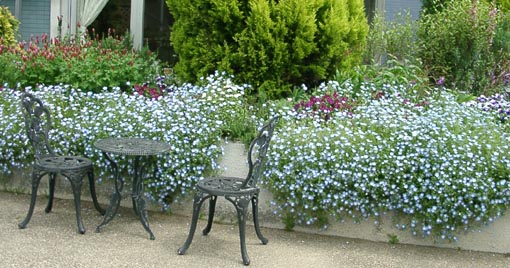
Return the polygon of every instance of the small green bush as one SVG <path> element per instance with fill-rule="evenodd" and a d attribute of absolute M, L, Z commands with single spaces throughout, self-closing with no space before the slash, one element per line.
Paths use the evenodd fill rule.
<path fill-rule="evenodd" d="M 456 1 L 454 0 L 422 0 L 422 11 L 426 14 L 430 14 L 438 12 L 444 9 L 445 6 L 450 3 Z M 481 2 L 485 3 L 486 4 L 494 5 L 499 9 L 504 12 L 506 12 L 510 10 L 510 0 L 482 0 Z"/>
<path fill-rule="evenodd" d="M 510 80 L 510 15 L 507 11 L 498 21 L 498 22 L 491 48 L 491 53 L 493 53 L 495 59 L 494 68 L 491 81 L 490 88 L 507 87 Z"/>
<path fill-rule="evenodd" d="M 290 95 L 292 87 L 304 84 L 313 86 L 333 76 L 337 69 L 343 70 L 348 69 L 360 63 L 368 28 L 362 1 L 317 0 L 311 1 L 286 0 L 278 1 L 254 0 L 247 1 L 229 0 L 193 0 L 181 1 L 167 0 L 167 4 L 175 20 L 170 39 L 179 58 L 174 70 L 185 80 L 193 82 L 199 77 L 207 75 L 217 70 L 233 74 L 237 80 L 254 86 L 252 94 L 274 99 Z"/>
<path fill-rule="evenodd" d="M 3 45 L 7 45 L 15 43 L 19 25 L 19 21 L 13 16 L 7 7 L 0 7 L 0 46 Z"/>
<path fill-rule="evenodd" d="M 423 62 L 424 68 L 434 80 L 444 77 L 446 86 L 478 95 L 486 90 L 494 73 L 494 68 L 496 61 L 491 49 L 499 17 L 497 10 L 483 3 L 475 3 L 470 0 L 461 0 L 449 3 L 447 7 L 434 14 L 423 15 L 420 20 L 420 25 L 418 33 L 421 49 L 419 55 Z"/>
<path fill-rule="evenodd" d="M 409 12 L 405 13 L 399 13 L 395 20 L 387 21 L 384 16 L 376 14 L 373 20 L 367 39 L 367 45 L 364 54 L 364 64 L 384 64 L 388 58 L 393 58 L 401 62 L 408 61 L 414 64 L 418 64 L 417 53 L 419 49 L 416 33 L 418 29 L 418 23 L 414 20 Z"/>

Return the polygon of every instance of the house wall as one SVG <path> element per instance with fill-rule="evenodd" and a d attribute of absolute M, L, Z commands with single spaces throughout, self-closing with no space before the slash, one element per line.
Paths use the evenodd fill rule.
<path fill-rule="evenodd" d="M 395 20 L 398 16 L 398 12 L 405 14 L 406 11 L 409 11 L 413 20 L 417 20 L 419 17 L 422 5 L 421 0 L 364 0 L 365 12 L 367 16 L 369 24 L 371 24 L 373 20 L 375 14 L 384 14 L 386 21 Z"/>
<path fill-rule="evenodd" d="M 14 15 L 15 15 L 15 0 L 3 0 L 1 1 L 0 2 L 0 6 L 5 6 L 9 8 L 10 12 Z"/>
<path fill-rule="evenodd" d="M 399 12 L 404 13 L 407 9 L 411 15 L 413 20 L 418 20 L 419 16 L 422 5 L 421 0 L 385 0 L 384 2 L 385 16 L 386 20 L 392 20 L 396 19 Z"/>
<path fill-rule="evenodd" d="M 20 21 L 21 21 L 20 28 L 21 39 L 26 41 L 30 40 L 32 36 L 40 36 L 43 34 L 50 34 L 50 0 L 22 0 L 21 4 L 21 8 Z"/>

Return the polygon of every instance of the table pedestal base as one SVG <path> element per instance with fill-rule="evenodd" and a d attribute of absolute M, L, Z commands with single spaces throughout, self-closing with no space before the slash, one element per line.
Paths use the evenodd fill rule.
<path fill-rule="evenodd" d="M 133 210 L 138 217 L 144 228 L 149 233 L 151 241 L 152 240 L 156 239 L 149 226 L 148 218 L 145 201 L 143 198 L 144 187 L 143 182 L 145 175 L 147 163 L 150 163 L 152 157 L 149 155 L 144 163 L 140 165 L 140 156 L 134 156 L 134 170 L 132 194 Z M 104 151 L 103 154 L 110 164 L 114 175 L 115 188 L 111 198 L 110 203 L 103 220 L 101 224 L 96 228 L 96 232 L 100 232 L 102 227 L 106 225 L 114 218 L 118 211 L 122 197 L 122 192 L 125 182 L 124 178 L 120 175 L 117 163 Z"/>

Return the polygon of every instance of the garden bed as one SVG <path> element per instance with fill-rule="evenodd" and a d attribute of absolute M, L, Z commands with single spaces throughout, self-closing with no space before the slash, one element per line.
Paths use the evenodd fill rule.
<path fill-rule="evenodd" d="M 95 94 L 60 86 L 40 87 L 32 92 L 44 100 L 52 112 L 54 125 L 51 140 L 60 153 L 85 155 L 94 161 L 100 186 L 111 175 L 103 155 L 91 146 L 96 139 L 107 137 L 141 137 L 165 141 L 172 147 L 169 153 L 155 158 L 153 164 L 158 167 L 146 180 L 146 198 L 164 210 L 178 211 L 180 202 L 188 202 L 194 186 L 203 176 L 219 171 L 218 160 L 222 150 L 218 145 L 226 133 L 233 130 L 243 130 L 246 125 L 259 126 L 270 117 L 277 115 L 281 117 L 274 134 L 263 179 L 265 220 L 286 228 L 324 229 L 342 222 L 370 222 L 376 230 L 391 222 L 391 228 L 426 241 L 462 243 L 463 235 L 486 225 L 490 226 L 504 215 L 510 203 L 510 170 L 508 126 L 500 111 L 486 105 L 496 100 L 473 102 L 469 105 L 458 101 L 458 96 L 442 88 L 423 95 L 416 94 L 414 87 L 364 84 L 357 88 L 332 82 L 321 85 L 313 91 L 310 100 L 293 105 L 284 100 L 265 104 L 263 116 L 259 117 L 243 103 L 244 86 L 235 85 L 229 77 L 217 74 L 205 79 L 200 86 L 186 84 L 180 87 L 170 87 L 164 96 L 147 96 L 138 92 L 128 93 L 115 89 Z M 29 167 L 33 158 L 24 134 L 19 109 L 19 91 L 5 89 L 0 92 L 2 103 L 0 127 L 4 139 L 0 139 L 0 167 L 6 175 L 15 170 Z M 400 236 L 387 233 L 384 240 L 396 242 Z M 128 158 L 118 157 L 123 167 Z M 235 161 L 245 162 L 245 156 Z"/>

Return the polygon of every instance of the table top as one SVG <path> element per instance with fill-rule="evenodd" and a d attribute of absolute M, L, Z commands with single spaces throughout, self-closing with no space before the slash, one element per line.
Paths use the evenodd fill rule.
<path fill-rule="evenodd" d="M 164 142 L 142 138 L 118 137 L 111 137 L 97 140 L 93 143 L 94 147 L 104 152 L 109 153 L 125 155 L 134 155 L 138 156 L 149 155 L 155 155 L 160 154 L 166 152 L 170 150 L 170 145 Z"/>

